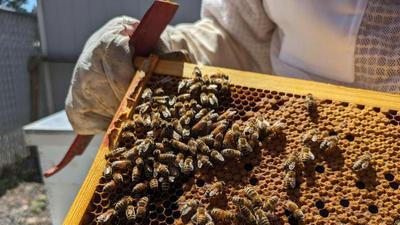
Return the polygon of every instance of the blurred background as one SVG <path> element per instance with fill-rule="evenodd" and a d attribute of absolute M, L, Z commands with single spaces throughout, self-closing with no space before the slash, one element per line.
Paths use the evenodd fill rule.
<path fill-rule="evenodd" d="M 74 65 L 87 38 L 96 30 L 113 17 L 123 15 L 141 18 L 152 2 L 147 0 L 0 0 L 0 130 L 0 203 L 0 225 L 31 224 L 61 224 L 90 166 L 102 137 L 96 136 L 85 153 L 81 156 L 77 157 L 61 172 L 49 178 L 43 178 L 42 173 L 60 161 L 74 138 L 74 134 L 63 109 Z M 196 21 L 200 16 L 201 0 L 182 1 L 172 24 Z"/>

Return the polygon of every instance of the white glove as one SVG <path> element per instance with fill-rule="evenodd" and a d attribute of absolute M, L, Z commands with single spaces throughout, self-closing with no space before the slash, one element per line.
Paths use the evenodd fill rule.
<path fill-rule="evenodd" d="M 123 16 L 111 20 L 91 36 L 86 43 L 74 69 L 70 87 L 66 101 L 66 111 L 69 119 L 75 131 L 80 134 L 94 134 L 103 131 L 107 128 L 127 89 L 134 73 L 134 69 L 132 65 L 132 53 L 129 48 L 129 36 L 137 26 L 139 21 L 129 17 Z"/>

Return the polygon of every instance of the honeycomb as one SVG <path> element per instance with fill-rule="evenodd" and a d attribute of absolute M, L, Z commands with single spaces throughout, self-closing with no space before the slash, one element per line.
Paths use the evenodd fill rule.
<path fill-rule="evenodd" d="M 263 199 L 273 196 L 278 196 L 280 200 L 275 212 L 269 217 L 271 224 L 299 224 L 291 216 L 284 203 L 288 200 L 295 202 L 304 213 L 304 224 L 394 224 L 395 220 L 400 219 L 400 140 L 400 113 L 393 110 L 383 111 L 379 108 L 325 99 L 317 99 L 318 118 L 311 118 L 305 106 L 305 96 L 289 93 L 258 89 L 237 85 L 230 85 L 230 97 L 222 101 L 219 110 L 225 110 L 231 107 L 238 111 L 234 118 L 240 125 L 257 115 L 263 115 L 271 121 L 280 121 L 286 124 L 284 131 L 285 138 L 270 142 L 240 161 L 229 161 L 210 170 L 197 172 L 192 177 L 178 178 L 168 192 L 152 194 L 153 201 L 149 202 L 146 216 L 141 223 L 153 225 L 180 224 L 190 224 L 190 217 L 182 215 L 182 207 L 187 200 L 196 199 L 208 208 L 217 207 L 237 213 L 237 206 L 232 203 L 232 196 L 244 196 L 244 187 L 253 187 Z M 302 175 L 297 177 L 297 186 L 293 189 L 287 189 L 283 184 L 284 171 L 282 166 L 289 154 L 294 151 L 301 151 L 301 137 L 310 129 L 317 129 L 322 136 L 338 135 L 340 148 L 332 152 L 315 153 L 315 161 L 305 164 Z M 133 185 L 127 182 L 110 194 L 102 191 L 107 179 L 103 176 L 99 182 L 82 224 L 98 224 L 95 219 L 124 196 L 130 196 Z M 174 77 L 157 74 L 152 76 L 147 86 L 154 89 L 162 86 L 167 94 L 176 94 L 176 86 L 180 80 Z M 367 150 L 372 154 L 371 166 L 365 171 L 357 173 L 352 170 L 353 163 Z M 225 185 L 224 194 L 216 199 L 207 197 L 206 193 L 215 181 L 223 181 Z M 130 224 L 123 215 L 118 215 L 110 224 Z M 130 174 L 122 174 L 125 180 L 130 180 Z M 234 220 L 231 224 L 241 224 L 239 220 Z M 136 206 L 137 198 L 131 203 Z M 217 225 L 223 223 L 214 221 Z"/>

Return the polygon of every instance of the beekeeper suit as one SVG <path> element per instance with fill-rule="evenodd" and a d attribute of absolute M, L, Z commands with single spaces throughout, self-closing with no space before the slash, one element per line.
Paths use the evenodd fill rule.
<path fill-rule="evenodd" d="M 181 49 L 189 51 L 196 63 L 278 75 L 333 83 L 388 92 L 400 93 L 400 6 L 397 0 L 374 1 L 362 0 L 336 0 L 332 1 L 310 0 L 299 1 L 295 0 L 203 0 L 201 20 L 195 23 L 168 27 L 162 35 L 157 48 L 158 53 Z M 138 20 L 123 16 L 111 20 L 89 38 L 76 65 L 66 103 L 66 111 L 75 131 L 81 134 L 93 134 L 106 130 L 128 86 L 134 72 L 131 61 L 132 53 L 128 48 L 129 34 L 133 33 Z"/>

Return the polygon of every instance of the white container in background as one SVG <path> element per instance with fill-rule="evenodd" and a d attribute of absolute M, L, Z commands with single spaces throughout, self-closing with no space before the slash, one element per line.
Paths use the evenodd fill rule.
<path fill-rule="evenodd" d="M 68 165 L 59 172 L 49 178 L 43 178 L 48 198 L 51 217 L 53 225 L 61 225 L 83 182 L 91 166 L 95 156 L 103 138 L 103 135 L 96 135 L 91 142 L 83 154 L 74 158 Z M 42 172 L 43 172 L 59 163 L 67 151 L 73 140 L 76 135 L 73 131 L 64 110 L 27 125 L 24 127 L 25 139 L 27 146 L 37 146 Z"/>

